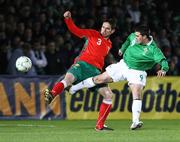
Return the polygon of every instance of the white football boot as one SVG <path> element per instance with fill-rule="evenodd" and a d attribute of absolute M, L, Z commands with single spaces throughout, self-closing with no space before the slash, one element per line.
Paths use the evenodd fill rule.
<path fill-rule="evenodd" d="M 142 127 L 143 126 L 143 122 L 141 121 L 137 122 L 133 122 L 131 126 L 130 127 L 131 130 L 135 130 Z"/>
<path fill-rule="evenodd" d="M 72 85 L 69 90 L 69 93 L 72 95 L 76 93 L 77 92 L 73 87 Z"/>

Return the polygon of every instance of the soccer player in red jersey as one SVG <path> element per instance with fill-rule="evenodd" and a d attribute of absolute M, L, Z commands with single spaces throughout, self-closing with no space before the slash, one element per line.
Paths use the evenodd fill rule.
<path fill-rule="evenodd" d="M 51 91 L 47 89 L 46 89 L 44 94 L 45 96 L 45 100 L 47 104 L 50 104 L 52 101 L 57 95 L 62 93 L 65 88 L 73 84 L 76 84 L 90 77 L 92 77 L 100 74 L 103 67 L 105 58 L 108 54 L 110 49 L 112 48 L 112 44 L 109 38 L 111 34 L 115 33 L 115 28 L 116 24 L 115 23 L 112 19 L 104 21 L 101 28 L 100 32 L 97 31 L 92 29 L 81 29 L 76 26 L 73 21 L 71 17 L 71 12 L 67 10 L 64 14 L 64 20 L 70 32 L 72 32 L 72 33 L 80 38 L 85 38 L 86 40 L 84 47 L 79 56 L 75 59 L 74 63 L 67 72 L 63 80 L 59 82 L 56 83 L 53 87 Z M 106 85 L 97 86 L 98 92 L 103 96 L 103 100 L 101 105 L 100 108 L 99 116 L 96 125 L 96 131 L 106 130 L 110 130 L 110 128 L 105 127 L 104 123 L 109 113 L 112 105 L 112 94 L 113 94 L 110 88 L 105 84 Z"/>

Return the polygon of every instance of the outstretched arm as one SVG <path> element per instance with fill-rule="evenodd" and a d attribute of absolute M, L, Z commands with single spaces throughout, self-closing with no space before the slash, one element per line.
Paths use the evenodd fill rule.
<path fill-rule="evenodd" d="M 64 20 L 70 32 L 71 32 L 75 35 L 81 38 L 91 36 L 93 35 L 95 30 L 83 29 L 77 27 L 74 23 L 71 16 L 71 12 L 70 11 L 66 11 L 64 14 Z"/>

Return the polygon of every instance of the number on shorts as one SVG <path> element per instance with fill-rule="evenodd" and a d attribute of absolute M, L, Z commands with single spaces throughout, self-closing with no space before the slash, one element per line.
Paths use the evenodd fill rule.
<path fill-rule="evenodd" d="M 143 75 L 140 75 L 140 81 L 143 81 Z"/>

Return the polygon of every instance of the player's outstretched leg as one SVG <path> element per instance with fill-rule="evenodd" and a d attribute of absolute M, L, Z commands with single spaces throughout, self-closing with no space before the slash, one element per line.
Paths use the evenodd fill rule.
<path fill-rule="evenodd" d="M 79 83 L 75 85 L 71 85 L 73 86 L 69 89 L 69 93 L 73 95 L 74 94 L 78 91 L 84 88 L 91 88 L 95 86 L 95 83 L 93 81 L 93 77 L 86 79 Z"/>
<path fill-rule="evenodd" d="M 48 89 L 46 89 L 44 93 L 45 99 L 46 104 L 50 104 L 54 98 L 58 95 L 62 93 L 67 86 L 66 82 L 63 80 L 60 82 L 58 82 L 56 83 L 51 91 Z"/>
<path fill-rule="evenodd" d="M 44 92 L 45 101 L 48 106 L 50 103 L 51 103 L 54 98 L 54 97 L 50 90 L 48 89 L 47 88 Z"/>

